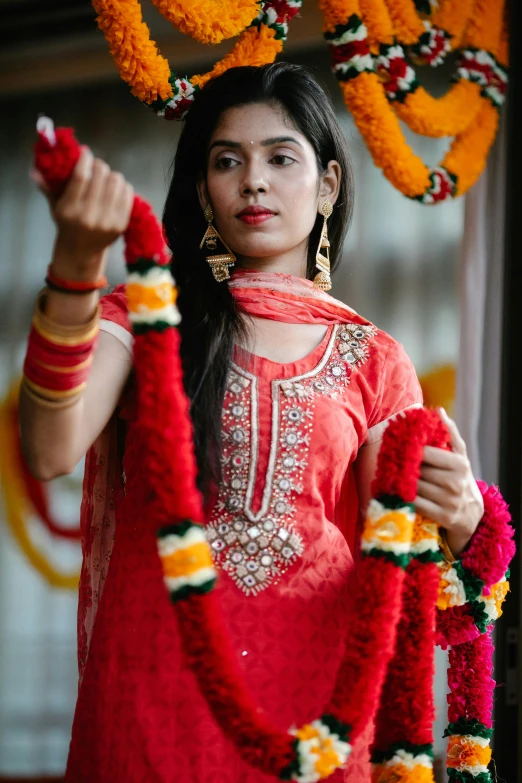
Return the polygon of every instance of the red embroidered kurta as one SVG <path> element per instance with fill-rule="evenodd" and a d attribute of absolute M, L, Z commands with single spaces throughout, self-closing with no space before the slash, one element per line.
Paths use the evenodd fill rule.
<path fill-rule="evenodd" d="M 283 365 L 236 348 L 223 407 L 223 481 L 209 513 L 207 535 L 220 576 L 216 587 L 238 659 L 255 700 L 281 730 L 300 725 L 322 715 L 335 680 L 353 607 L 350 603 L 359 507 L 352 466 L 362 445 L 379 439 L 388 417 L 423 400 L 411 362 L 399 342 L 346 309 L 346 321 L 330 324 L 320 345 L 303 360 Z M 181 653 L 175 614 L 168 602 L 153 538 L 147 529 L 128 529 L 114 429 L 106 428 L 104 449 L 95 444 L 88 457 L 83 509 L 85 559 L 80 598 L 79 631 L 81 680 L 66 780 L 74 783 L 274 783 L 276 779 L 249 767 L 219 730 Z M 120 289 L 102 299 L 102 326 L 131 347 L 124 296 Z M 331 782 L 369 783 L 368 733 L 355 746 L 346 769 L 331 776 Z M 134 415 L 132 379 L 118 414 L 132 426 Z M 97 473 L 107 476 L 104 492 L 96 482 Z M 114 546 L 110 518 L 113 505 L 115 520 Z M 170 663 L 167 676 L 158 661 Z M 139 481 L 139 475 L 126 475 L 126 481 Z"/>

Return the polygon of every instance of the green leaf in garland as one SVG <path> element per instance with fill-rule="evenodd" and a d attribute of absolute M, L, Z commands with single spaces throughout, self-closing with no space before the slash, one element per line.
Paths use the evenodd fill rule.
<path fill-rule="evenodd" d="M 461 717 L 455 722 L 449 724 L 443 735 L 444 737 L 455 736 L 454 735 L 480 737 L 486 739 L 490 739 L 493 734 L 493 729 L 488 728 L 477 720 L 472 718 L 468 719 Z"/>
<path fill-rule="evenodd" d="M 463 566 L 461 561 L 459 559 L 453 563 L 453 567 L 464 586 L 466 597 L 468 601 L 475 601 L 482 593 L 485 584 L 483 580 L 475 576 Z"/>

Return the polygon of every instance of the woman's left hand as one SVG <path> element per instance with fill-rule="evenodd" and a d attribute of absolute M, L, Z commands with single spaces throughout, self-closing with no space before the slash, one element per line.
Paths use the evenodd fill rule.
<path fill-rule="evenodd" d="M 456 558 L 466 546 L 476 529 L 484 513 L 484 506 L 482 496 L 472 472 L 465 444 L 454 421 L 448 416 L 444 409 L 440 408 L 441 418 L 450 431 L 452 451 L 429 446 L 425 447 L 419 482 L 417 486 L 417 496 L 414 501 L 416 512 L 436 522 L 447 531 L 447 543 Z"/>

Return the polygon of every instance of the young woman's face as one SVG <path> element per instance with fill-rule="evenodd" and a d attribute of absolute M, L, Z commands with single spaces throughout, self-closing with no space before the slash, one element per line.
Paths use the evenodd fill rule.
<path fill-rule="evenodd" d="M 300 257 L 305 264 L 309 236 L 312 230 L 321 204 L 327 197 L 333 204 L 337 195 L 338 163 L 329 164 L 330 173 L 322 178 L 319 173 L 315 153 L 308 139 L 294 127 L 279 106 L 271 104 L 252 104 L 229 109 L 223 113 L 209 143 L 206 183 L 201 182 L 199 187 L 200 201 L 203 208 L 210 202 L 215 217 L 214 224 L 224 240 L 238 257 L 245 262 L 280 257 L 289 254 Z"/>

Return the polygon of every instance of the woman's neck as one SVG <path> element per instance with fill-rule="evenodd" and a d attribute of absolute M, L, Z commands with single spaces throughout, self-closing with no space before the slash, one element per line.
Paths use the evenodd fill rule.
<path fill-rule="evenodd" d="M 244 270 L 268 273 L 281 273 L 291 275 L 297 277 L 306 278 L 307 260 L 306 252 L 300 247 L 287 252 L 268 257 L 252 257 L 242 256 L 238 258 L 237 267 Z"/>

